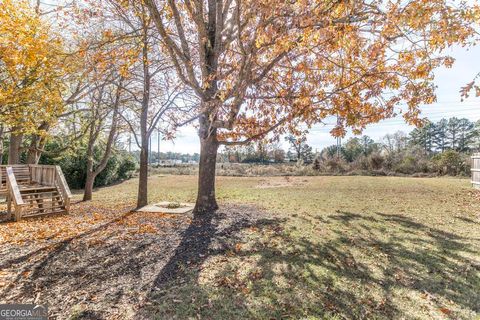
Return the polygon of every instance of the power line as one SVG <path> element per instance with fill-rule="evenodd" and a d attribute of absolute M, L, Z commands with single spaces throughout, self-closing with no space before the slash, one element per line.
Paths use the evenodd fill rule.
<path fill-rule="evenodd" d="M 379 126 L 377 127 L 383 126 L 391 126 L 408 125 L 404 120 L 393 118 L 389 118 L 391 119 L 385 119 L 380 122 L 374 123 L 369 124 L 369 126 Z M 308 130 L 311 131 L 315 131 L 321 129 L 325 127 L 334 127 L 338 124 L 332 123 L 327 123 L 323 124 L 320 124 L 316 126 L 322 125 L 322 127 L 320 128 L 315 128 Z M 429 120 L 434 121 L 439 121 L 439 120 L 452 118 L 454 116 L 448 117 L 440 117 L 436 116 L 438 117 L 425 117 Z M 469 118 L 473 118 L 480 119 L 480 111 L 479 109 L 479 113 Z M 459 114 L 455 115 L 456 118 L 466 118 L 465 115 L 457 115 Z M 477 120 L 468 119 L 471 121 L 475 121 Z"/>

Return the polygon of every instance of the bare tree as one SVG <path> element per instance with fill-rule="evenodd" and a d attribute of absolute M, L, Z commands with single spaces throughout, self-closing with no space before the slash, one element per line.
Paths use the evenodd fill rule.
<path fill-rule="evenodd" d="M 92 200 L 92 193 L 96 177 L 105 169 L 112 152 L 118 133 L 119 123 L 119 109 L 121 104 L 122 94 L 122 79 L 117 83 L 106 83 L 98 88 L 92 95 L 91 108 L 89 112 L 89 124 L 87 149 L 86 180 L 83 199 L 85 201 Z M 101 158 L 99 162 L 95 164 L 95 149 L 104 134 L 106 133 L 106 141 L 104 141 L 104 147 L 101 152 Z"/>
<path fill-rule="evenodd" d="M 149 143 L 152 133 L 156 130 L 162 131 L 166 137 L 173 137 L 175 129 L 182 120 L 186 111 L 190 111 L 192 103 L 188 99 L 188 93 L 172 72 L 171 62 L 163 56 L 161 52 L 151 50 L 160 44 L 152 29 L 152 22 L 149 11 L 142 2 L 134 1 L 129 1 L 129 7 L 122 6 L 117 1 L 110 1 L 110 9 L 118 23 L 114 29 L 118 37 L 128 35 L 130 39 L 123 44 L 130 46 L 132 50 L 138 49 L 138 59 L 124 71 L 128 76 L 121 86 L 127 97 L 128 102 L 120 115 L 128 125 L 140 152 L 139 187 L 138 185 L 137 207 L 142 207 L 148 204 L 148 160 L 150 147 Z"/>

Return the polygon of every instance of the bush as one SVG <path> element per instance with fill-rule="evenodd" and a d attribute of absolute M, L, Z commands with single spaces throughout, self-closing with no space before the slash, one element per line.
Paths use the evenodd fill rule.
<path fill-rule="evenodd" d="M 321 170 L 321 165 L 320 160 L 317 156 L 314 160 L 312 167 L 314 169 L 312 170 L 319 171 Z"/>
<path fill-rule="evenodd" d="M 405 156 L 400 163 L 395 166 L 395 171 L 399 173 L 407 174 L 411 174 L 415 172 L 417 167 L 416 164 L 416 159 L 412 156 Z"/>
<path fill-rule="evenodd" d="M 434 156 L 432 160 L 437 173 L 444 175 L 469 175 L 469 166 L 467 165 L 465 160 L 459 152 L 452 150 L 448 150 L 441 154 Z"/>
<path fill-rule="evenodd" d="M 125 152 L 121 158 L 121 161 L 117 169 L 117 175 L 118 179 L 122 180 L 126 180 L 131 178 L 136 169 L 137 165 L 137 163 L 133 155 L 130 154 Z"/>
<path fill-rule="evenodd" d="M 46 147 L 46 151 L 42 156 L 39 163 L 42 164 L 59 165 L 62 169 L 68 184 L 73 189 L 80 189 L 84 188 L 86 179 L 86 168 L 87 158 L 85 146 L 81 146 L 74 151 L 67 151 L 55 156 L 58 146 L 55 142 L 51 142 Z M 106 167 L 96 178 L 94 187 L 96 187 L 108 185 L 123 180 L 130 178 L 133 174 L 136 168 L 136 162 L 133 156 L 124 151 L 113 152 L 107 163 Z M 95 160 L 99 161 L 101 154 L 100 150 L 96 149 L 94 153 Z"/>
<path fill-rule="evenodd" d="M 223 163 L 217 164 L 217 175 L 222 176 L 302 176 L 325 175 L 356 175 L 381 176 L 410 175 L 416 177 L 429 177 L 441 174 L 446 175 L 469 175 L 468 155 L 452 151 L 448 151 L 442 154 L 432 155 L 419 148 L 409 148 L 409 149 L 387 153 L 374 152 L 367 156 L 362 155 L 351 163 L 341 158 L 333 157 L 326 153 L 318 156 L 312 164 L 308 165 L 300 163 L 269 164 Z M 156 168 L 156 174 L 198 174 L 198 165 L 186 165 L 173 168 Z"/>
<path fill-rule="evenodd" d="M 369 155 L 367 159 L 368 159 L 369 167 L 373 170 L 378 170 L 382 169 L 382 167 L 385 161 L 385 159 L 381 154 L 377 153 L 372 153 L 374 154 Z"/>
<path fill-rule="evenodd" d="M 328 172 L 337 173 L 342 173 L 346 171 L 347 171 L 347 165 L 341 159 L 337 159 L 333 158 L 332 159 L 328 159 L 325 163 L 326 169 L 327 167 Z"/>

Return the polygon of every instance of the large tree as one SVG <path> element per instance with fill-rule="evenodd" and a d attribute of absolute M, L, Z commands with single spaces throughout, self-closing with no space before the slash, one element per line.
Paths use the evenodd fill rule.
<path fill-rule="evenodd" d="M 38 163 L 49 135 L 50 130 L 54 128 L 60 119 L 72 114 L 72 110 L 66 110 L 81 99 L 90 89 L 89 84 L 85 81 L 86 75 L 92 70 L 91 65 L 87 66 L 78 49 L 80 43 L 84 41 L 76 28 L 67 29 L 60 21 L 59 16 L 65 16 L 64 19 L 71 25 L 71 20 L 67 19 L 67 10 L 73 7 L 74 0 L 65 1 L 60 4 L 36 2 L 25 0 L 0 0 L 0 117 L 5 133 L 10 133 L 9 156 L 9 163 L 19 163 L 21 151 L 26 151 L 26 162 L 30 164 Z"/>
<path fill-rule="evenodd" d="M 63 81 L 63 77 L 69 70 L 68 57 L 65 53 L 63 40 L 57 32 L 46 22 L 29 2 L 24 0 L 1 0 L 0 5 L 0 121 L 10 133 L 9 163 L 18 163 L 20 159 L 20 149 L 24 134 L 44 133 L 44 128 L 55 122 L 64 107 L 63 94 L 66 88 Z"/>
<path fill-rule="evenodd" d="M 265 137 L 269 132 L 282 133 L 288 130 L 295 132 L 300 121 L 310 125 L 332 115 L 338 115 L 341 120 L 331 133 L 342 136 L 347 126 L 359 133 L 367 124 L 395 115 L 395 109 L 402 100 L 408 106 L 402 110 L 405 120 L 416 125 L 419 121 L 419 104 L 434 102 L 433 70 L 440 65 L 452 65 L 453 59 L 440 55 L 443 49 L 454 43 L 466 43 L 473 33 L 472 23 L 478 20 L 478 11 L 468 7 L 464 2 L 450 4 L 443 0 L 382 1 L 378 0 L 349 1 L 199 0 L 173 1 L 145 0 L 165 49 L 175 67 L 177 76 L 196 93 L 199 103 L 198 113 L 191 116 L 198 120 L 201 151 L 199 170 L 199 184 L 195 213 L 216 209 L 215 188 L 215 164 L 219 145 L 234 145 Z"/>

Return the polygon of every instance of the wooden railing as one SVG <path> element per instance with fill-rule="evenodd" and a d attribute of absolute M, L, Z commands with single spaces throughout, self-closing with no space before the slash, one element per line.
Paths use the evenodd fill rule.
<path fill-rule="evenodd" d="M 15 221 L 19 220 L 21 217 L 23 209 L 26 205 L 24 202 L 20 193 L 20 190 L 15 177 L 12 167 L 6 167 L 6 181 L 8 192 L 7 197 L 14 201 L 15 208 L 15 212 L 14 217 Z M 11 209 L 9 206 L 8 211 L 10 214 Z M 7 201 L 10 206 L 11 201 Z"/>
<path fill-rule="evenodd" d="M 20 189 L 19 184 L 23 186 L 26 182 L 29 185 L 38 185 L 52 187 L 56 188 L 61 196 L 65 210 L 69 213 L 72 195 L 62 171 L 59 166 L 49 165 L 9 165 L 5 166 L 0 166 L 0 194 L 6 195 L 9 215 L 12 213 L 11 203 L 13 202 L 15 209 L 15 220 L 19 220 L 26 209 L 28 204 L 23 201 Z M 1 181 L 4 181 L 4 185 L 1 185 Z M 17 179 L 17 173 L 20 177 Z M 2 180 L 2 174 L 4 175 Z"/>
<path fill-rule="evenodd" d="M 31 182 L 47 186 L 55 186 L 56 178 L 56 166 L 50 165 L 29 165 L 30 170 Z"/>
<path fill-rule="evenodd" d="M 69 212 L 70 208 L 70 203 L 72 196 L 71 192 L 65 178 L 60 166 L 55 166 L 55 173 L 56 171 L 55 178 L 56 184 L 58 187 L 64 201 L 66 211 Z"/>
<path fill-rule="evenodd" d="M 11 167 L 13 170 L 17 184 L 21 184 L 28 183 L 30 182 L 30 178 L 29 169 L 28 165 L 0 165 L 0 195 L 5 195 L 9 192 L 7 192 L 8 187 L 7 182 L 7 176 L 6 171 L 7 167 Z M 21 176 L 17 176 L 16 171 L 23 170 L 21 169 L 25 169 L 26 172 L 22 172 Z"/>
<path fill-rule="evenodd" d="M 70 207 L 70 203 L 72 195 L 62 171 L 60 166 L 48 165 L 29 165 L 31 174 L 31 182 L 47 186 L 53 186 L 58 187 L 64 201 L 65 207 L 68 213 Z"/>

